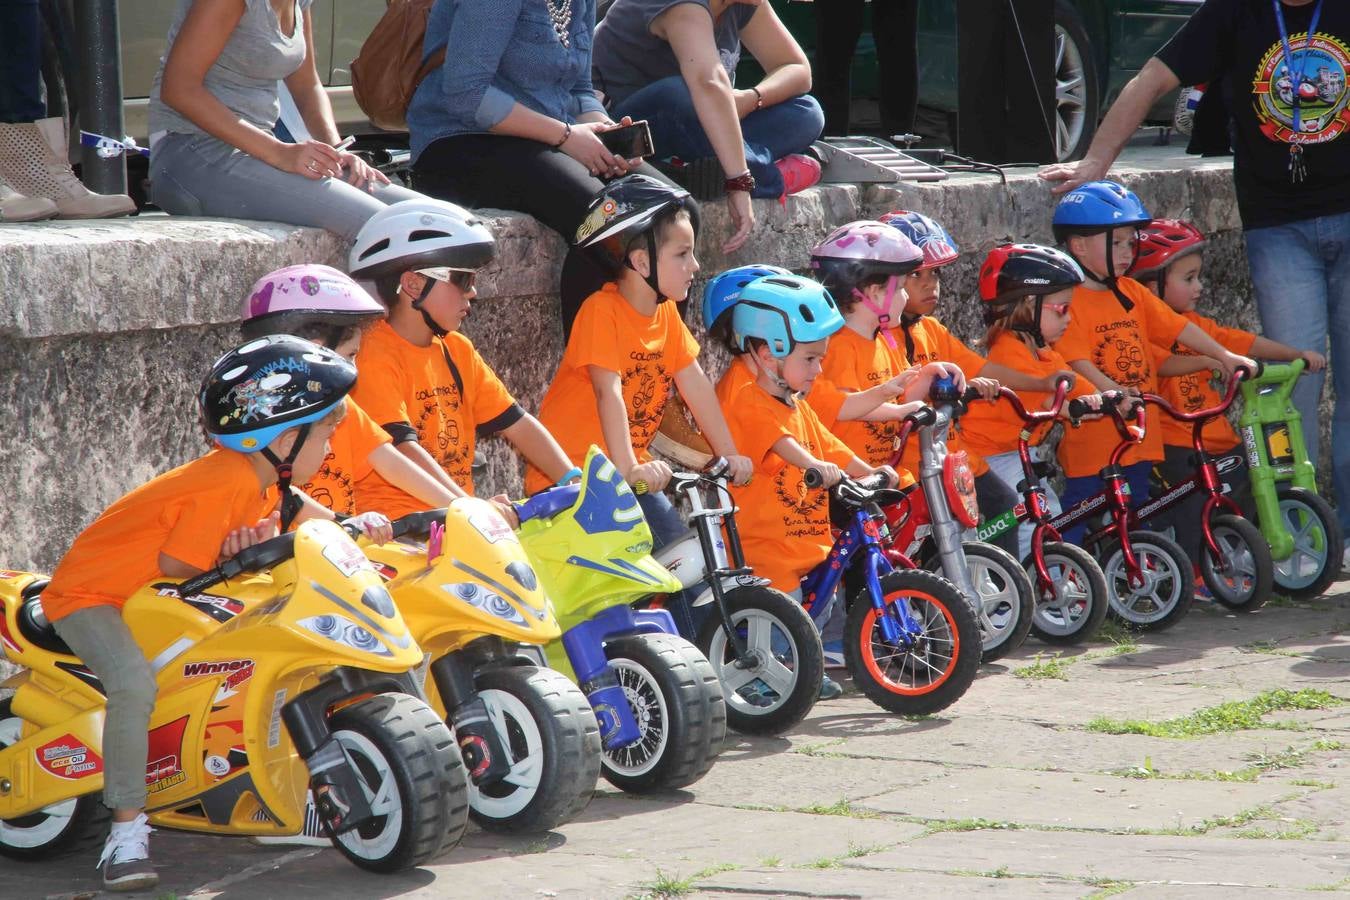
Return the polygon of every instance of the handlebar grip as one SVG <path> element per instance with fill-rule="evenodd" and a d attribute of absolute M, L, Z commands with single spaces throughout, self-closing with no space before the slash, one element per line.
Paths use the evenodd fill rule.
<path fill-rule="evenodd" d="M 188 597 L 196 595 L 220 582 L 226 577 L 220 566 L 181 582 L 178 586 L 179 597 Z"/>
<path fill-rule="evenodd" d="M 727 474 L 729 467 L 729 461 L 724 457 L 718 456 L 711 460 L 704 470 L 704 474 L 711 478 L 715 479 L 720 478 Z"/>
<path fill-rule="evenodd" d="M 644 480 L 639 480 L 631 485 L 631 489 L 635 495 L 643 495 L 649 493 L 649 484 Z"/>
<path fill-rule="evenodd" d="M 429 531 L 431 524 L 444 521 L 447 512 L 447 508 L 439 508 L 409 514 L 391 523 L 394 539 L 410 534 L 421 534 Z"/>
<path fill-rule="evenodd" d="M 936 422 L 936 412 L 932 407 L 924 406 L 905 417 L 904 421 L 909 422 L 915 427 L 922 427 L 931 425 Z"/>
<path fill-rule="evenodd" d="M 1074 398 L 1069 400 L 1067 410 L 1070 418 L 1076 422 L 1085 416 L 1096 412 L 1086 402 L 1083 398 Z"/>
<path fill-rule="evenodd" d="M 960 400 L 964 403 L 968 403 L 980 399 L 982 395 L 974 388 L 968 386 L 963 393 Z"/>
<path fill-rule="evenodd" d="M 811 488 L 819 488 L 823 486 L 823 477 L 819 470 L 812 468 L 807 468 L 803 475 L 803 482 L 806 487 Z"/>

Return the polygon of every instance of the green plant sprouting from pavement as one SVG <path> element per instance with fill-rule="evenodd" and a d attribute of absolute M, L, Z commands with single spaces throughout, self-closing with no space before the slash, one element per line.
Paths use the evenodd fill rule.
<path fill-rule="evenodd" d="M 1155 722 L 1143 720 L 1121 720 L 1099 717 L 1086 724 L 1087 731 L 1111 734 L 1136 734 L 1165 738 L 1184 738 L 1242 730 L 1291 727 L 1286 724 L 1264 722 L 1263 717 L 1275 711 L 1323 709 L 1340 705 L 1344 701 L 1327 692 L 1315 689 L 1290 690 L 1277 689 L 1264 692 L 1249 700 L 1232 701 L 1201 709 L 1186 716 Z"/>

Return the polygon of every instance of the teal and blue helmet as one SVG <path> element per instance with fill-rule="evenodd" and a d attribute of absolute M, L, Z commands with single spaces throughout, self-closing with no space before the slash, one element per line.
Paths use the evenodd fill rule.
<path fill-rule="evenodd" d="M 743 288 L 755 279 L 773 275 L 791 275 L 790 271 L 781 267 L 763 264 L 751 264 L 737 267 L 723 271 L 708 281 L 704 289 L 702 301 L 702 315 L 705 328 L 713 330 L 721 316 L 735 305 Z"/>
<path fill-rule="evenodd" d="M 749 350 L 747 343 L 751 338 L 764 341 L 775 358 L 787 357 L 797 344 L 824 340 L 844 326 L 844 318 L 830 293 L 816 281 L 796 275 L 771 275 L 756 279 L 741 289 L 739 298 L 732 310 L 732 325 L 735 343 L 743 351 Z"/>

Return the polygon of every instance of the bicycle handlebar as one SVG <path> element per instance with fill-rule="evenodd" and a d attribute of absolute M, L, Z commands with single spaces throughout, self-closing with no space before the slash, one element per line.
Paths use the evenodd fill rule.
<path fill-rule="evenodd" d="M 271 568 L 292 557 L 294 553 L 295 531 L 284 534 L 244 549 L 234 556 L 224 561 L 214 568 L 181 582 L 178 586 L 179 595 L 183 597 L 192 596 L 229 578 L 245 572 L 260 571 Z"/>
<path fill-rule="evenodd" d="M 1179 421 L 1191 422 L 1215 418 L 1226 413 L 1236 399 L 1242 382 L 1260 377 L 1263 367 L 1258 361 L 1255 374 L 1245 366 L 1238 367 L 1229 381 L 1223 398 L 1218 405 L 1205 409 L 1189 413 L 1180 411 L 1164 398 L 1155 394 L 1144 394 L 1143 399 L 1147 402 L 1156 405 L 1170 416 Z"/>

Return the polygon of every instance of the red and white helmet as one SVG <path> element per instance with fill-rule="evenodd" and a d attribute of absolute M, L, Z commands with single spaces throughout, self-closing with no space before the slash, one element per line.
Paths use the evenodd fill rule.
<path fill-rule="evenodd" d="M 875 276 L 906 275 L 918 269 L 924 261 L 923 252 L 897 228 L 876 221 L 860 220 L 838 227 L 812 249 L 810 268 L 832 291 L 846 293 L 867 279 Z"/>
<path fill-rule="evenodd" d="M 1156 277 L 1162 280 L 1168 266 L 1184 256 L 1198 252 L 1208 243 L 1201 231 L 1190 222 L 1176 219 L 1155 219 L 1140 231 L 1137 258 L 1129 273 L 1132 278 L 1143 279 Z"/>
<path fill-rule="evenodd" d="M 282 268 L 260 278 L 243 302 L 241 331 L 247 339 L 269 334 L 287 334 L 318 324 L 338 326 L 348 326 L 383 317 L 387 309 L 347 275 L 327 265 L 303 264 Z"/>

